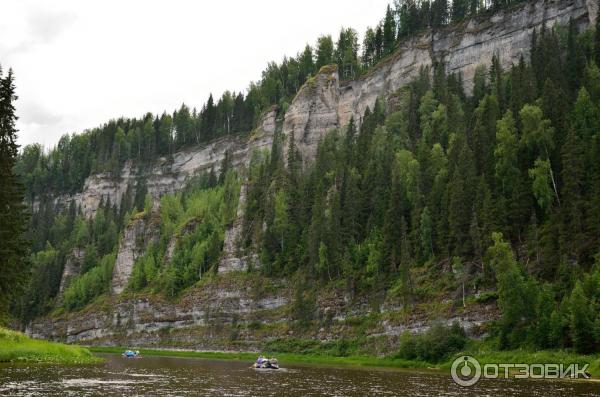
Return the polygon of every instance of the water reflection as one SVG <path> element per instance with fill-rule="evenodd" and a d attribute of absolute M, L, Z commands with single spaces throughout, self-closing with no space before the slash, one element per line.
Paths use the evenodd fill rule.
<path fill-rule="evenodd" d="M 502 380 L 493 381 L 483 380 L 471 388 L 462 388 L 454 384 L 449 375 L 432 372 L 417 372 L 390 370 L 375 370 L 285 365 L 286 369 L 274 371 L 248 369 L 249 363 L 213 360 L 148 357 L 141 359 L 125 359 L 117 355 L 105 355 L 107 361 L 100 365 L 80 367 L 45 366 L 0 366 L 0 394 L 15 396 L 112 396 L 133 395 L 156 396 L 323 396 L 365 396 L 369 395 L 386 396 L 485 396 L 600 396 L 600 383 L 577 381 Z"/>

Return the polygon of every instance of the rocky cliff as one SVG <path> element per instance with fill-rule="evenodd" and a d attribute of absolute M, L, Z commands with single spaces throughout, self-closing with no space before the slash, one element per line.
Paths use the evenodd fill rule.
<path fill-rule="evenodd" d="M 85 216 L 90 217 L 94 215 L 101 201 L 106 199 L 118 206 L 129 185 L 134 188 L 140 178 L 145 178 L 148 190 L 156 202 L 162 195 L 174 193 L 182 189 L 190 178 L 201 173 L 210 171 L 212 167 L 217 173 L 227 152 L 229 152 L 234 167 L 242 167 L 249 163 L 253 151 L 257 150 L 270 149 L 276 126 L 276 113 L 274 109 L 264 113 L 256 129 L 249 135 L 231 136 L 223 137 L 208 144 L 191 148 L 174 153 L 171 161 L 166 158 L 160 158 L 152 164 L 142 168 L 135 165 L 131 162 L 127 162 L 122 169 L 118 177 L 105 173 L 93 174 L 86 179 L 82 192 L 76 194 L 57 197 L 55 201 L 59 208 L 67 208 L 72 200 L 80 208 Z"/>
<path fill-rule="evenodd" d="M 378 97 L 388 97 L 415 78 L 422 67 L 429 67 L 437 63 L 443 63 L 448 73 L 461 73 L 467 93 L 471 91 L 476 68 L 480 65 L 490 65 L 493 56 L 498 54 L 503 68 L 508 69 L 522 56 L 528 61 L 532 35 L 535 28 L 539 32 L 544 24 L 548 29 L 556 24 L 566 25 L 572 17 L 580 31 L 594 24 L 598 5 L 596 0 L 548 0 L 526 2 L 490 15 L 479 16 L 435 32 L 427 31 L 410 40 L 401 43 L 397 51 L 357 80 L 341 82 L 337 70 L 330 67 L 324 67 L 318 75 L 308 81 L 300 90 L 286 114 L 283 129 L 287 137 L 293 135 L 304 159 L 309 160 L 314 157 L 318 141 L 328 130 L 346 126 L 352 116 L 359 126 L 367 106 L 372 109 Z"/>
<path fill-rule="evenodd" d="M 149 244 L 157 242 L 159 235 L 159 228 L 160 218 L 155 213 L 139 215 L 128 224 L 123 233 L 123 236 L 120 241 L 114 266 L 112 282 L 112 293 L 119 294 L 126 288 L 133 270 L 133 266 L 136 259 L 144 253 L 146 248 Z"/>
<path fill-rule="evenodd" d="M 597 8 L 596 0 L 553 0 L 527 2 L 493 14 L 480 16 L 436 32 L 429 31 L 402 43 L 397 51 L 363 76 L 353 81 L 341 81 L 336 67 L 327 66 L 307 81 L 295 97 L 282 122 L 282 131 L 287 138 L 293 136 L 305 162 L 314 158 L 319 140 L 331 129 L 345 127 L 352 116 L 359 125 L 365 109 L 373 106 L 378 97 L 390 97 L 415 77 L 422 68 L 442 61 L 448 72 L 461 73 L 467 90 L 471 89 L 476 67 L 481 64 L 490 64 L 493 54 L 498 54 L 504 68 L 508 68 L 521 57 L 528 58 L 532 32 L 543 25 L 566 24 L 571 17 L 581 30 L 593 23 Z M 271 292 L 262 297 L 254 296 L 247 286 L 226 282 L 229 276 L 233 281 L 248 266 L 257 262 L 256 256 L 244 256 L 237 250 L 246 188 L 242 186 L 237 218 L 226 232 L 223 252 L 219 266 L 218 282 L 205 284 L 193 289 L 178 303 L 168 302 L 155 297 L 135 298 L 122 293 L 128 281 L 134 260 L 145 248 L 137 240 L 151 240 L 153 236 L 149 220 L 135 220 L 123 233 L 113 277 L 112 296 L 107 298 L 109 305 L 73 315 L 42 319 L 30 325 L 29 332 L 36 336 L 73 341 L 114 342 L 117 336 L 128 341 L 163 343 L 173 340 L 164 330 L 183 329 L 197 330 L 185 335 L 200 335 L 226 322 L 231 333 L 236 330 L 238 322 L 245 324 L 243 339 L 247 342 L 257 337 L 251 331 L 253 322 L 269 317 L 274 324 L 283 324 L 287 318 L 286 309 L 289 296 L 280 292 Z M 76 195 L 56 198 L 63 206 L 74 200 L 88 217 L 93 215 L 102 199 L 118 204 L 128 185 L 135 185 L 140 175 L 146 178 L 149 191 L 157 203 L 160 196 L 180 190 L 192 176 L 212 168 L 218 170 L 226 152 L 231 153 L 234 167 L 247 165 L 254 150 L 270 148 L 278 123 L 275 110 L 264 113 L 256 130 L 250 136 L 226 137 L 204 146 L 175 153 L 171 162 L 161 158 L 147 169 L 139 169 L 128 162 L 117 179 L 107 174 L 92 175 L 86 180 L 84 190 Z M 334 323 L 343 329 L 345 319 L 353 315 L 364 315 L 372 309 L 349 304 L 343 299 L 338 299 L 327 315 L 321 308 L 329 306 L 325 303 L 318 303 L 321 317 L 331 315 Z M 423 330 L 426 320 L 416 318 L 404 325 L 384 317 L 374 328 L 374 334 L 396 336 L 404 329 Z M 465 324 L 479 324 L 496 315 L 490 308 L 458 318 Z M 76 254 L 65 268 L 65 284 L 79 269 Z M 348 330 L 315 335 L 311 337 L 332 337 L 343 334 Z M 174 238 L 167 249 L 167 261 L 177 242 Z M 375 308 L 380 312 L 395 311 L 380 305 Z M 261 278 L 260 285 L 270 282 Z M 278 326 L 262 325 L 279 330 Z M 268 333 L 272 337 L 280 331 Z"/>
<path fill-rule="evenodd" d="M 206 278 L 199 286 L 188 291 L 176 302 L 155 295 L 126 293 L 110 296 L 79 312 L 61 314 L 34 321 L 25 331 L 34 337 L 74 343 L 126 346 L 152 346 L 197 349 L 224 349 L 260 350 L 268 340 L 293 337 L 328 341 L 343 338 L 367 337 L 373 353 L 383 354 L 398 347 L 398 336 L 404 332 L 421 333 L 430 327 L 432 318 L 439 319 L 439 313 L 428 313 L 427 308 L 419 309 L 409 317 L 399 315 L 401 308 L 394 297 L 376 305 L 365 300 L 356 300 L 339 290 L 322 290 L 311 308 L 313 318 L 324 324 L 318 329 L 303 330 L 290 328 L 289 319 L 292 314 L 292 293 L 286 281 L 263 277 L 259 275 L 238 272 Z M 499 316 L 495 305 L 476 305 L 466 310 L 455 310 L 448 299 L 438 305 L 445 312 L 443 321 L 447 323 L 459 322 L 469 334 L 475 337 L 485 332 L 485 323 Z M 370 319 L 368 323 L 362 324 L 367 315 Z"/>

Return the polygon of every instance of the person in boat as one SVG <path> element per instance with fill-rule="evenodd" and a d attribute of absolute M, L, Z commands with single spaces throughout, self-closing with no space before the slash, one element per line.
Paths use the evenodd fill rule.
<path fill-rule="evenodd" d="M 131 358 L 135 358 L 139 356 L 139 351 L 126 350 L 123 354 L 124 357 Z"/>
<path fill-rule="evenodd" d="M 254 368 L 265 369 L 279 369 L 278 364 L 278 362 L 276 358 L 267 359 L 267 358 L 261 355 L 256 361 L 253 366 Z"/>

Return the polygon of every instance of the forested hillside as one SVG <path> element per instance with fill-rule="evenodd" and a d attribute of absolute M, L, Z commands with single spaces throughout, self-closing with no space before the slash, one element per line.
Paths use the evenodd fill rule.
<path fill-rule="evenodd" d="M 446 0 L 425 1 L 403 0 L 386 10 L 385 16 L 375 27 L 366 29 L 362 46 L 358 42 L 358 34 L 353 28 L 342 28 L 336 41 L 329 35 L 320 36 L 314 46 L 308 45 L 294 57 L 284 56 L 281 62 L 270 62 L 257 82 L 251 82 L 245 92 L 226 91 L 217 101 L 211 94 L 206 103 L 197 109 L 184 104 L 171 114 L 154 115 L 149 113 L 139 118 L 112 120 L 102 126 L 77 134 L 63 136 L 55 147 L 47 152 L 39 145 L 29 145 L 22 150 L 18 171 L 23 175 L 29 200 L 44 200 L 44 195 L 76 192 L 81 190 L 86 177 L 96 172 L 112 172 L 117 176 L 125 161 L 148 162 L 160 156 L 171 156 L 175 151 L 207 142 L 228 134 L 249 133 L 255 126 L 262 112 L 275 104 L 279 112 L 284 113 L 300 87 L 323 66 L 335 63 L 346 79 L 358 77 L 394 51 L 398 43 L 430 27 L 437 28 L 479 14 L 489 13 L 523 2 L 514 0 L 485 2 L 461 0 L 451 3 Z"/>
<path fill-rule="evenodd" d="M 578 32 L 574 23 L 534 32 L 529 57 L 503 71 L 499 58 L 477 70 L 472 92 L 466 93 L 460 75 L 447 74 L 443 63 L 421 70 L 418 78 L 395 93 L 393 102 L 383 97 L 364 113 L 360 125 L 352 119 L 347 127 L 330 131 L 320 143 L 314 162 L 302 159 L 294 137 L 277 132 L 270 153 L 255 153 L 247 170 L 232 171 L 226 161 L 217 176 L 214 170 L 190 183 L 188 191 L 163 197 L 156 213 L 142 182 L 119 203 L 104 202 L 93 219 L 85 219 L 74 204 L 64 213 L 54 214 L 53 194 L 78 192 L 91 172 L 119 172 L 127 159 L 141 164 L 224 135 L 250 132 L 262 111 L 274 105 L 281 116 L 300 87 L 322 67 L 334 63 L 344 79 L 356 78 L 393 52 L 399 42 L 426 28 L 436 29 L 475 14 L 512 6 L 511 2 L 494 2 L 484 7 L 478 1 L 430 2 L 400 1 L 375 28 L 367 30 L 362 48 L 353 29 L 343 29 L 335 45 L 329 36 L 319 38 L 315 51 L 309 46 L 296 57 L 270 64 L 245 95 L 225 93 L 215 105 L 212 96 L 199 112 L 184 105 L 172 115 L 147 115 L 139 120 L 118 120 L 80 135 L 66 136 L 47 154 L 37 145 L 24 148 L 16 167 L 27 187 L 27 198 L 39 206 L 31 221 L 34 271 L 28 295 L 19 308 L 26 321 L 58 307 L 76 311 L 108 291 L 119 235 L 134 217 L 157 217 L 161 237 L 136 262 L 128 291 L 162 294 L 173 300 L 211 271 L 216 273 L 226 227 L 233 222 L 241 183 L 248 185 L 243 215 L 241 250 L 259 255 L 260 266 L 248 271 L 268 278 L 288 280 L 295 290 L 289 321 L 316 327 L 313 307 L 319 289 L 341 289 L 353 297 L 392 296 L 407 313 L 418 304 L 453 296 L 458 307 L 476 299 L 496 301 L 503 317 L 489 330 L 503 348 L 528 345 L 541 348 L 572 347 L 584 353 L 600 349 L 600 155 L 600 29 Z M 58 300 L 58 290 L 65 259 L 75 248 L 84 252 L 84 269 Z M 184 236 L 174 253 L 167 253 L 170 235 Z M 193 234 L 182 233 L 192 221 L 196 225 Z"/>
<path fill-rule="evenodd" d="M 496 59 L 489 69 L 479 68 L 472 96 L 466 96 L 456 75 L 446 76 L 441 66 L 433 71 L 423 70 L 421 78 L 399 92 L 399 107 L 387 116 L 382 102 L 366 112 L 358 132 L 352 121 L 345 131 L 333 131 L 320 143 L 315 165 L 303 171 L 291 138 L 286 165 L 281 154 L 283 137 L 275 143 L 270 158 L 252 168 L 245 223 L 247 244 L 258 246 L 266 275 L 306 274 L 305 284 L 339 282 L 356 295 L 381 290 L 397 293 L 405 304 L 432 297 L 432 291 L 423 291 L 412 277 L 415 268 L 426 267 L 428 272 L 453 274 L 456 283 L 467 283 L 469 291 L 495 287 L 498 292 L 498 303 L 504 314 L 497 331 L 505 348 L 531 342 L 541 347 L 572 345 L 585 352 L 600 346 L 593 325 L 600 326 L 596 305 L 600 290 L 598 283 L 600 220 L 600 123 L 599 102 L 600 73 L 596 63 L 599 45 L 593 45 L 590 31 L 580 36 L 572 28 L 540 31 L 533 39 L 531 65 L 523 61 L 504 72 Z M 432 288 L 445 288 L 443 280 Z"/>

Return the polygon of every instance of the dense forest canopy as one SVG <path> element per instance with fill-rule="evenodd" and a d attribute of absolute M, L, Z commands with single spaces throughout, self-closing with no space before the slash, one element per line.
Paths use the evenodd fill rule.
<path fill-rule="evenodd" d="M 447 75 L 443 63 L 421 71 L 419 77 L 397 92 L 397 104 L 392 110 L 382 97 L 364 115 L 359 129 L 353 119 L 346 128 L 329 132 L 319 145 L 315 161 L 305 167 L 292 137 L 277 133 L 269 153 L 255 153 L 247 172 L 247 200 L 244 213 L 242 249 L 259 254 L 261 267 L 253 270 L 269 277 L 284 277 L 296 282 L 291 319 L 310 324 L 316 284 L 341 288 L 354 297 L 382 292 L 397 297 L 407 311 L 416 303 L 466 285 L 469 293 L 491 290 L 503 315 L 493 331 L 502 348 L 529 345 L 543 348 L 571 346 L 584 353 L 600 348 L 600 169 L 600 30 L 578 33 L 573 22 L 569 26 L 535 31 L 531 44 L 531 57 L 503 71 L 499 58 L 476 72 L 472 95 L 464 92 L 461 75 Z M 366 33 L 361 57 L 355 30 L 343 29 L 335 45 L 329 36 L 320 37 L 315 51 L 309 46 L 295 58 L 269 64 L 258 84 L 252 84 L 247 94 L 226 94 L 215 104 L 211 97 L 199 113 L 184 106 L 172 115 L 146 116 L 140 120 L 118 120 L 84 134 L 66 137 L 47 154 L 38 145 L 25 148 L 16 167 L 25 180 L 29 199 L 42 198 L 31 222 L 30 235 L 34 243 L 33 278 L 20 314 L 26 320 L 54 309 L 64 261 L 76 248 L 85 251 L 83 274 L 72 282 L 60 303 L 67 311 L 81 308 L 108 290 L 120 231 L 134 218 L 154 216 L 143 179 L 125 194 L 121 204 L 103 202 L 94 219 L 85 219 L 74 205 L 56 216 L 52 200 L 43 200 L 43 191 L 76 192 L 91 171 L 118 172 L 126 159 L 142 162 L 227 134 L 250 131 L 261 111 L 275 104 L 281 113 L 305 79 L 325 64 L 337 63 L 345 78 L 357 76 L 391 52 L 400 40 L 428 27 L 436 28 L 479 12 L 510 6 L 512 2 L 435 1 L 402 1 L 389 8 L 382 22 Z M 159 240 L 136 263 L 128 290 L 162 293 L 174 299 L 209 270 L 216 271 L 225 227 L 232 222 L 241 180 L 225 163 L 219 176 L 212 172 L 197 179 L 186 192 L 161 198 Z M 168 263 L 164 263 L 167 238 L 200 218 L 200 223 Z M 435 281 L 423 287 L 423 274 Z"/>

